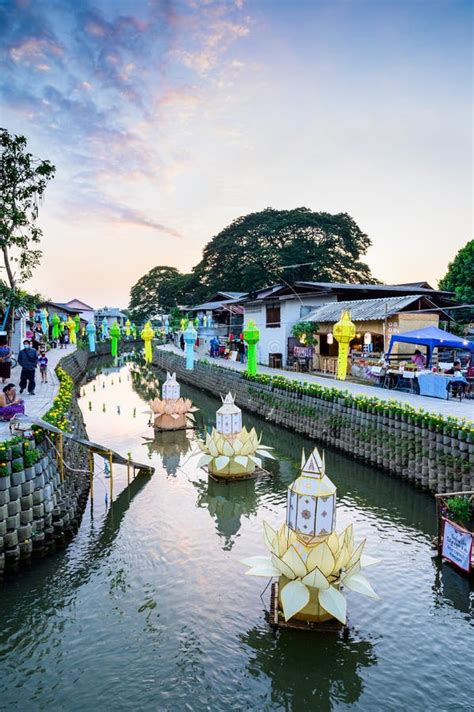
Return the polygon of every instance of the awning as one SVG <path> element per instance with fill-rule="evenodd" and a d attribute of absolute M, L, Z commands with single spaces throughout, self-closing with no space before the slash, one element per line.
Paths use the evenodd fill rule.
<path fill-rule="evenodd" d="M 388 352 L 389 356 L 395 343 L 410 343 L 419 346 L 426 346 L 428 351 L 428 363 L 431 363 L 432 353 L 435 348 L 451 348 L 467 350 L 474 354 L 474 344 L 463 338 L 445 331 L 436 327 L 432 326 L 421 329 L 394 335 L 391 337 Z"/>

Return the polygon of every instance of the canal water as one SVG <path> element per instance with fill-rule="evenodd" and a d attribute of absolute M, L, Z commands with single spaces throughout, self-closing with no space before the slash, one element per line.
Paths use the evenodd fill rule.
<path fill-rule="evenodd" d="M 474 595 L 468 581 L 431 558 L 430 542 L 435 533 L 435 512 L 433 498 L 388 475 L 326 449 L 326 470 L 338 489 L 337 529 L 354 522 L 357 541 L 367 537 L 366 552 L 384 560 L 367 572 L 382 600 L 374 601 L 348 592 L 350 639 L 286 630 L 273 633 L 268 626 L 269 589 L 261 595 L 266 581 L 245 576 L 241 558 L 265 553 L 261 535 L 263 519 L 276 526 L 285 518 L 286 488 L 297 474 L 303 447 L 308 453 L 314 443 L 244 413 L 245 424 L 263 432 L 263 442 L 273 447 L 277 461 L 267 461 L 273 479 L 228 484 L 211 483 L 190 457 L 196 447 L 194 438 L 212 426 L 219 401 L 189 387 L 181 389 L 198 407 L 196 432 L 155 435 L 148 424 L 147 397 L 157 392 L 158 382 L 133 384 L 127 364 L 96 376 L 84 386 L 81 404 L 90 438 L 156 467 L 153 477 L 139 477 L 126 489 L 126 473 L 117 467 L 114 473 L 114 504 L 105 501 L 110 482 L 103 474 L 96 477 L 94 506 L 88 505 L 78 534 L 66 550 L 41 562 L 0 588 L 0 710 L 115 710 L 405 710 L 471 710 L 473 705 Z"/>

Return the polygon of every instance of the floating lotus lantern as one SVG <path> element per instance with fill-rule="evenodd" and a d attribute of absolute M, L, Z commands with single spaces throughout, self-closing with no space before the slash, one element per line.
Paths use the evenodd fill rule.
<path fill-rule="evenodd" d="M 176 379 L 176 374 L 167 373 L 167 380 L 163 383 L 162 390 L 162 399 L 156 398 L 150 402 L 150 407 L 154 414 L 154 428 L 161 430 L 181 430 L 188 427 L 188 419 L 194 421 L 193 413 L 199 410 L 192 403 L 190 399 L 180 397 L 180 386 Z"/>
<path fill-rule="evenodd" d="M 287 512 L 286 522 L 276 531 L 264 521 L 264 541 L 270 552 L 270 557 L 256 556 L 242 561 L 251 568 L 245 573 L 249 575 L 278 578 L 278 605 L 286 622 L 290 619 L 323 623 L 334 618 L 345 625 L 347 619 L 345 598 L 340 589 L 344 587 L 372 598 L 378 598 L 369 582 L 360 572 L 363 567 L 377 563 L 376 559 L 363 555 L 365 540 L 355 547 L 352 523 L 340 535 L 335 532 L 336 488 L 324 472 L 324 465 L 316 448 L 306 462 L 303 454 L 301 475 L 288 487 Z"/>
<path fill-rule="evenodd" d="M 206 442 L 198 441 L 198 445 L 203 454 L 198 462 L 198 466 L 208 466 L 209 474 L 227 479 L 244 475 L 252 475 L 257 467 L 262 468 L 261 457 L 274 458 L 269 452 L 270 448 L 261 444 L 261 439 L 253 427 L 249 432 L 242 424 L 242 413 L 235 403 L 232 394 L 228 393 L 216 415 L 216 428 L 206 435 Z"/>

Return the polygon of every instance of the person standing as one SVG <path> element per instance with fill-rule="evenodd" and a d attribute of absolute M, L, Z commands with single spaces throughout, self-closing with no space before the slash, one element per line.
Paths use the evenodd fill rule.
<path fill-rule="evenodd" d="M 38 361 L 38 354 L 36 350 L 32 348 L 29 340 L 25 340 L 23 343 L 23 349 L 19 351 L 18 362 L 21 367 L 20 386 L 20 393 L 24 393 L 23 392 L 27 386 L 29 395 L 35 395 L 35 372 Z"/>
<path fill-rule="evenodd" d="M 11 354 L 12 356 L 11 348 L 8 346 L 6 334 L 2 333 L 4 334 L 0 334 L 0 377 L 5 384 L 10 379 L 11 373 Z"/>
<path fill-rule="evenodd" d="M 47 377 L 48 361 L 44 348 L 40 350 L 38 362 L 41 378 L 41 383 L 48 383 Z"/>

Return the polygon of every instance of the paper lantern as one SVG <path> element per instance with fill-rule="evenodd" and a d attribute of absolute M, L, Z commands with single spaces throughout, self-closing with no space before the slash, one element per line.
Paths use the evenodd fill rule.
<path fill-rule="evenodd" d="M 350 318 L 350 314 L 349 310 L 343 310 L 342 312 L 340 321 L 335 324 L 333 328 L 333 333 L 334 337 L 338 342 L 338 353 L 337 372 L 336 377 L 340 380 L 345 380 L 347 372 L 347 362 L 349 351 L 349 346 L 350 342 L 354 337 L 356 333 L 356 327 Z"/>
<path fill-rule="evenodd" d="M 301 474 L 288 488 L 287 503 L 287 524 L 290 529 L 300 535 L 313 537 L 326 536 L 332 533 L 335 527 L 336 501 L 336 487 L 327 476 L 324 471 L 324 465 L 316 449 L 305 463 L 303 458 Z"/>
<path fill-rule="evenodd" d="M 119 325 L 115 320 L 110 328 L 111 346 L 111 356 L 116 357 L 118 353 L 118 342 L 121 334 Z"/>
<path fill-rule="evenodd" d="M 218 410 L 216 414 L 216 428 L 217 432 L 227 435 L 237 435 L 242 429 L 242 413 L 240 408 L 235 404 L 233 396 L 229 392 L 223 401 L 223 405 Z"/>
<path fill-rule="evenodd" d="M 197 337 L 197 332 L 193 325 L 193 321 L 189 321 L 188 326 L 184 332 L 183 336 L 185 344 L 186 364 L 186 370 L 193 370 L 194 366 L 194 345 L 196 341 Z"/>
<path fill-rule="evenodd" d="M 176 379 L 176 375 L 174 372 L 173 374 L 167 373 L 167 380 L 163 383 L 162 390 L 162 398 L 165 400 L 178 400 L 180 397 L 180 386 Z"/>
<path fill-rule="evenodd" d="M 69 332 L 69 340 L 71 344 L 76 344 L 76 328 L 75 321 L 69 316 L 66 322 L 66 326 Z"/>
<path fill-rule="evenodd" d="M 53 339 L 57 339 L 59 338 L 60 330 L 60 319 L 58 314 L 54 313 L 52 317 L 52 335 Z"/>
<path fill-rule="evenodd" d="M 249 375 L 256 375 L 257 371 L 257 357 L 256 346 L 260 338 L 260 333 L 254 322 L 250 320 L 244 329 L 243 334 L 244 339 L 248 346 L 247 361 L 247 368 L 246 370 Z"/>
<path fill-rule="evenodd" d="M 91 353 L 94 353 L 96 349 L 95 339 L 96 333 L 96 327 L 93 321 L 89 321 L 86 327 L 86 330 L 89 342 L 89 349 Z"/>
<path fill-rule="evenodd" d="M 144 327 L 141 333 L 141 337 L 144 342 L 144 358 L 147 363 L 151 363 L 153 358 L 152 349 L 152 340 L 154 336 L 154 331 L 151 326 L 151 322 L 147 322 Z"/>
<path fill-rule="evenodd" d="M 327 343 L 328 345 L 332 345 L 334 342 L 334 338 L 332 333 L 328 333 L 327 336 Z"/>
<path fill-rule="evenodd" d="M 370 332 L 366 332 L 365 334 L 364 332 L 364 344 L 366 345 L 370 345 L 372 342 L 372 335 Z"/>

